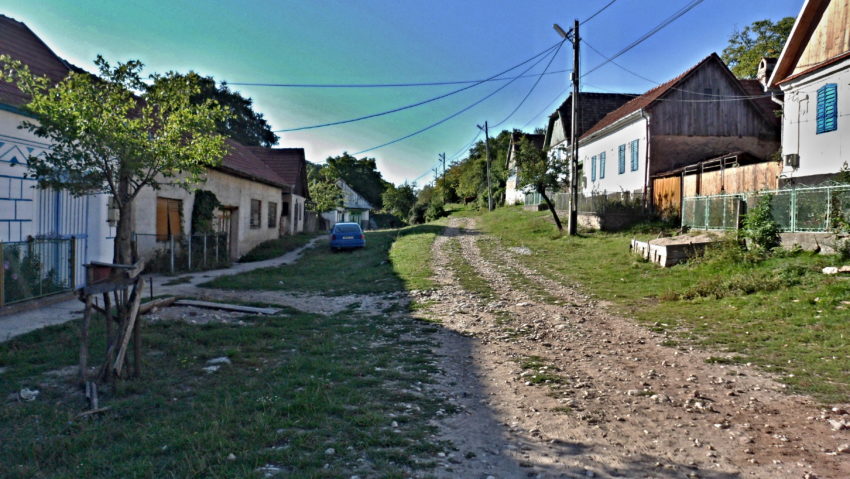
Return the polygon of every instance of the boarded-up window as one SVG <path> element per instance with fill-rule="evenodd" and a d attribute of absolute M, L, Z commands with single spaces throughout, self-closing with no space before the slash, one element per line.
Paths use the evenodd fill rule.
<path fill-rule="evenodd" d="M 273 228 L 277 226 L 277 203 L 273 202 L 269 202 L 268 207 L 268 227 Z"/>
<path fill-rule="evenodd" d="M 259 228 L 261 224 L 261 200 L 251 199 L 250 202 L 250 228 L 254 229 Z"/>
<path fill-rule="evenodd" d="M 156 228 L 157 240 L 162 241 L 166 241 L 170 235 L 180 235 L 182 232 L 182 227 L 180 219 L 180 214 L 182 207 L 182 200 L 157 197 L 156 222 Z"/>

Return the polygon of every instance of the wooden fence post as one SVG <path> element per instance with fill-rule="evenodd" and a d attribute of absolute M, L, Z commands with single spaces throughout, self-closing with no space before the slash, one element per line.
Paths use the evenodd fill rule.
<path fill-rule="evenodd" d="M 76 287 L 77 282 L 76 253 L 76 238 L 72 236 L 70 240 L 69 264 L 70 270 L 70 289 L 73 291 Z"/>
<path fill-rule="evenodd" d="M 5 306 L 5 274 L 4 249 L 3 244 L 4 243 L 0 242 L 0 307 Z"/>

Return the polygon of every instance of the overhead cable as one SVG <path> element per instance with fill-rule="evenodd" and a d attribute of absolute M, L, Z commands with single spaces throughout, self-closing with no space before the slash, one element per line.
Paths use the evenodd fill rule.
<path fill-rule="evenodd" d="M 598 10 L 580 23 L 580 25 L 583 25 L 588 22 L 601 13 L 617 1 L 618 0 L 611 0 L 611 1 Z"/>
<path fill-rule="evenodd" d="M 486 81 L 482 80 L 473 84 L 424 100 L 396 108 L 354 118 L 343 120 L 293 128 L 274 130 L 277 133 L 289 132 L 326 127 L 355 122 L 386 115 L 402 111 L 427 104 L 456 94 L 470 89 L 479 85 Z M 560 46 L 562 42 L 555 44 L 543 51 L 522 62 L 492 76 L 488 79 L 493 79 L 518 68 L 538 58 L 545 58 L 545 55 Z M 509 81 L 506 85 L 512 83 L 515 79 Z M 535 66 L 539 61 L 534 63 Z"/>

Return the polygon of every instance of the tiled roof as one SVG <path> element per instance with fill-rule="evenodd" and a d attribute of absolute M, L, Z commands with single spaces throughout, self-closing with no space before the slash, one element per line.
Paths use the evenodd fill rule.
<path fill-rule="evenodd" d="M 636 94 L 618 93 L 584 92 L 579 92 L 579 121 L 577 133 L 580 137 L 598 122 L 607 114 L 621 106 L 637 96 Z M 571 132 L 571 122 L 572 94 L 549 116 L 549 124 L 547 128 L 547 134 L 552 135 L 551 131 L 555 121 L 560 115 L 563 120 L 562 124 L 564 137 L 569 139 Z"/>
<path fill-rule="evenodd" d="M 273 170 L 284 183 L 292 188 L 295 193 L 304 196 L 307 191 L 306 182 L 306 160 L 304 148 L 278 148 L 250 147 L 251 151 L 272 170 Z"/>
<path fill-rule="evenodd" d="M 251 147 L 247 147 L 231 139 L 225 139 L 227 152 L 221 164 L 218 168 L 225 172 L 246 178 L 280 187 L 286 186 L 286 182 L 273 170 L 253 152 Z"/>
<path fill-rule="evenodd" d="M 38 37 L 23 23 L 1 14 L 0 15 L 0 54 L 6 54 L 27 64 L 33 73 L 40 76 L 47 76 L 56 82 L 60 81 L 65 78 L 71 70 L 80 70 L 59 57 Z M 27 103 L 28 97 L 12 84 L 2 81 L 0 85 L 0 103 L 18 107 Z"/>

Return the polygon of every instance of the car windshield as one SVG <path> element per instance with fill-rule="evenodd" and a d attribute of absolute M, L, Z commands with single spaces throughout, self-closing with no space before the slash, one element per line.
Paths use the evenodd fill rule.
<path fill-rule="evenodd" d="M 358 225 L 350 224 L 345 224 L 339 225 L 339 224 L 335 226 L 335 232 L 340 233 L 360 233 L 360 228 Z"/>

